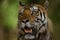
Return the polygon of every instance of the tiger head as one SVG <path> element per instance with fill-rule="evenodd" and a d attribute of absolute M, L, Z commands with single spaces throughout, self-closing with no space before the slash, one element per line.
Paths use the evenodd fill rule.
<path fill-rule="evenodd" d="M 41 24 L 47 23 L 46 19 L 47 19 L 46 15 L 47 17 L 46 13 L 47 14 L 46 10 L 43 6 L 35 4 L 33 4 L 29 6 L 27 6 L 21 5 L 21 2 L 19 8 L 18 21 L 18 26 L 20 29 L 21 30 L 20 32 L 21 34 L 21 31 L 24 33 L 24 38 L 27 39 L 34 39 L 35 38 L 37 33 L 39 32 L 36 31 L 40 30 L 39 33 L 42 33 L 45 31 L 44 27 L 42 27 L 43 25 Z M 42 31 L 42 29 L 43 29 L 43 30 Z"/>

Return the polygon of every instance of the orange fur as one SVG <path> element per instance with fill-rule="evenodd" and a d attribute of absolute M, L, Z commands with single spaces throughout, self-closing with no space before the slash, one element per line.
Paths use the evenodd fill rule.
<path fill-rule="evenodd" d="M 30 12 L 29 8 L 26 8 L 23 13 L 23 16 L 20 16 L 20 20 L 29 19 L 30 22 L 33 22 L 35 18 L 36 14 L 37 15 L 36 13 L 35 16 L 33 16 L 31 14 L 31 10 Z M 48 14 L 46 10 L 43 6 L 35 4 L 38 8 L 39 6 L 40 11 L 43 12 L 44 12 L 48 19 L 48 31 L 53 32 L 52 22 L 51 21 L 48 17 Z M 20 8 L 22 8 L 21 5 Z"/>

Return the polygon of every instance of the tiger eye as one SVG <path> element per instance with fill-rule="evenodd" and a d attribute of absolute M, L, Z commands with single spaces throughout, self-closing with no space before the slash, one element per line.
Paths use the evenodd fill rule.
<path fill-rule="evenodd" d="M 32 12 L 31 16 L 32 14 L 34 16 L 36 13 L 37 12 Z"/>
<path fill-rule="evenodd" d="M 39 11 L 33 11 L 32 14 L 34 16 L 39 15 L 38 12 Z"/>

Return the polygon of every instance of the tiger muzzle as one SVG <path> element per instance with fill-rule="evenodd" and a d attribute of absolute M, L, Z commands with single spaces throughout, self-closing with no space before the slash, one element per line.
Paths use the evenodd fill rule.
<path fill-rule="evenodd" d="M 34 27 L 28 28 L 30 27 L 24 26 L 26 27 L 22 30 L 25 32 L 24 39 L 29 40 L 35 39 L 36 35 L 36 29 L 32 28 Z"/>

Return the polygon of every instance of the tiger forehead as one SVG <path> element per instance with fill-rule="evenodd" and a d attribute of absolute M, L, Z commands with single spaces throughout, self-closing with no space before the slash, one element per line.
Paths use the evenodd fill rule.
<path fill-rule="evenodd" d="M 39 6 L 39 5 L 36 6 L 36 5 L 33 5 L 33 6 L 29 7 L 26 6 L 21 9 L 20 13 L 22 13 L 22 17 L 20 16 L 22 19 L 25 19 L 25 18 L 35 18 L 38 13 L 36 13 L 37 10 L 40 13 L 46 12 L 44 11 L 44 8 L 42 6 Z M 34 14 L 35 13 L 34 17 L 32 14 Z M 33 13 L 33 12 L 35 12 Z M 38 7 L 39 6 L 39 7 Z"/>
<path fill-rule="evenodd" d="M 34 6 L 30 7 L 25 7 L 24 12 L 23 10 L 23 15 L 30 15 L 33 16 L 31 15 L 35 10 L 35 12 L 38 11 L 38 7 Z"/>
<path fill-rule="evenodd" d="M 23 16 L 19 18 L 22 18 L 22 20 L 27 19 L 33 20 L 35 18 L 31 15 L 31 11 L 30 8 L 25 8 L 23 11 Z"/>
<path fill-rule="evenodd" d="M 23 13 L 27 13 L 25 14 L 31 13 L 30 9 L 28 8 L 26 8 Z"/>

